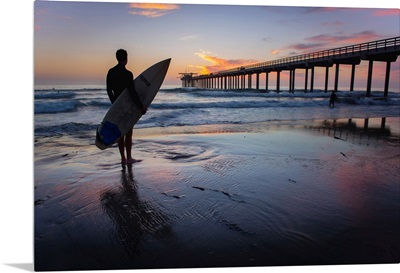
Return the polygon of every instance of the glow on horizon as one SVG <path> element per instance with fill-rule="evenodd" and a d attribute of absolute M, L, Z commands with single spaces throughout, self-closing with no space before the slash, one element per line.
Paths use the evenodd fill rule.
<path fill-rule="evenodd" d="M 58 2 L 36 1 L 34 8 L 34 75 L 35 85 L 84 84 L 104 85 L 107 70 L 115 64 L 115 51 L 119 48 L 125 48 L 130 56 L 127 68 L 133 72 L 135 76 L 152 64 L 166 58 L 173 58 L 164 85 L 180 85 L 179 72 L 208 73 L 291 56 L 358 43 L 398 36 L 400 32 L 399 21 L 400 9 L 314 7 L 222 5 L 91 2 Z M 399 60 L 391 65 L 391 88 L 399 89 L 400 83 L 400 67 Z M 343 66 L 339 85 L 347 86 L 347 68 Z M 384 74 L 385 66 L 374 63 L 374 76 Z M 380 75 L 373 79 L 373 87 L 382 88 L 383 84 Z M 356 77 L 366 72 L 364 66 L 357 66 Z"/>

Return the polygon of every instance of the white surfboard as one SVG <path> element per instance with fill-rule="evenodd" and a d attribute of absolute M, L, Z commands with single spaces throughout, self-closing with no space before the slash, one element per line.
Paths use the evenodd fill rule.
<path fill-rule="evenodd" d="M 96 134 L 96 139 L 95 144 L 99 149 L 103 150 L 113 145 L 133 127 L 142 115 L 141 110 L 134 102 L 128 90 L 126 88 L 112 105 L 97 129 Z M 158 63 L 157 63 L 147 69 L 137 77 L 134 79 L 135 88 L 138 95 L 143 104 L 146 109 L 150 105 L 159 90 L 167 72 L 171 59 L 167 59 Z"/>

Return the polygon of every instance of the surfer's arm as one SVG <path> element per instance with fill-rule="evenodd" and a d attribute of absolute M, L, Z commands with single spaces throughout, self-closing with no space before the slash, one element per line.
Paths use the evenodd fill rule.
<path fill-rule="evenodd" d="M 107 93 L 109 98 L 112 104 L 113 102 L 114 104 L 115 99 L 113 93 L 113 91 L 112 90 L 107 88 Z"/>
<path fill-rule="evenodd" d="M 112 86 L 111 83 L 110 71 L 107 75 L 106 82 L 107 93 L 109 98 L 112 104 L 113 102 L 114 104 L 115 99 L 116 99 L 113 91 L 111 87 Z"/>

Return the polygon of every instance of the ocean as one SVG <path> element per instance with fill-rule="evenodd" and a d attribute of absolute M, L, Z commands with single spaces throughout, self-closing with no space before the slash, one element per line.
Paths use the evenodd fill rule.
<path fill-rule="evenodd" d="M 339 102 L 332 108 L 328 107 L 330 91 L 316 90 L 312 92 L 305 92 L 301 90 L 291 93 L 284 91 L 277 93 L 273 91 L 257 90 L 213 90 L 189 88 L 162 88 L 157 95 L 146 114 L 140 119 L 134 128 L 164 128 L 178 126 L 219 125 L 233 125 L 261 123 L 273 121 L 303 121 L 366 118 L 399 117 L 400 113 L 400 93 L 390 91 L 387 98 L 383 98 L 383 92 L 379 91 L 372 92 L 371 97 L 365 97 L 365 91 L 338 91 Z M 88 137 L 93 136 L 93 142 L 96 129 L 111 105 L 104 87 L 48 87 L 34 89 L 34 136 L 52 136 L 84 134 Z"/>

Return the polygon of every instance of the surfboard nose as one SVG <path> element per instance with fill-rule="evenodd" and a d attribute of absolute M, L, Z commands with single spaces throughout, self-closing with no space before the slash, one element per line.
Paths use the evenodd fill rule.
<path fill-rule="evenodd" d="M 166 59 L 162 61 L 161 61 L 158 63 L 159 65 L 164 67 L 165 66 L 167 70 L 169 66 L 171 61 L 171 58 L 167 58 L 169 59 Z"/>

